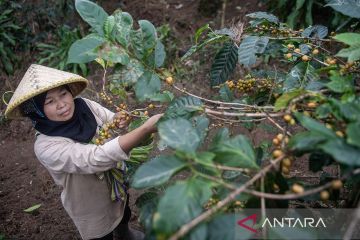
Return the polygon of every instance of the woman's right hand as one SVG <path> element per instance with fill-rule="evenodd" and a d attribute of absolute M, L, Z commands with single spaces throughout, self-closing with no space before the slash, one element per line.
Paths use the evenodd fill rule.
<path fill-rule="evenodd" d="M 157 128 L 156 124 L 158 121 L 163 115 L 164 114 L 157 114 L 150 117 L 144 124 L 144 128 L 145 126 L 148 130 L 150 134 L 156 132 L 157 132 Z"/>

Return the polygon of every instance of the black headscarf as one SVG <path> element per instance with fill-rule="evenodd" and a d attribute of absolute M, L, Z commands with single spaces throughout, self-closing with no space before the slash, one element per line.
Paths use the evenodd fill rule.
<path fill-rule="evenodd" d="M 72 118 L 66 121 L 55 121 L 49 120 L 46 116 L 44 112 L 44 105 L 47 92 L 45 92 L 36 96 L 22 104 L 21 108 L 25 116 L 29 117 L 32 121 L 35 129 L 41 133 L 50 136 L 58 136 L 70 138 L 76 141 L 84 143 L 89 143 L 95 135 L 97 126 L 96 120 L 93 114 L 90 109 L 82 98 L 78 98 L 74 99 L 75 108 Z M 71 93 L 70 88 L 66 85 L 63 86 Z"/>

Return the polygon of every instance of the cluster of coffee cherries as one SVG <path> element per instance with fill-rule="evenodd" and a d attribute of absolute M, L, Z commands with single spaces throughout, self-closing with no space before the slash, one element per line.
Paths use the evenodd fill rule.
<path fill-rule="evenodd" d="M 311 55 L 301 54 L 301 50 L 300 48 L 296 48 L 294 44 L 289 44 L 288 43 L 287 48 L 289 52 L 285 54 L 285 58 L 288 59 L 292 59 L 294 55 L 295 57 L 299 57 L 297 56 L 301 55 L 301 60 L 305 62 L 307 62 L 309 61 L 314 57 L 319 54 L 320 50 L 316 48 L 311 51 Z M 310 48 L 311 48 L 311 46 L 307 46 Z"/>
<path fill-rule="evenodd" d="M 330 188 L 332 190 L 340 190 L 343 186 L 343 182 L 339 179 L 334 179 L 336 180 L 332 180 Z M 291 191 L 295 193 L 300 194 L 304 193 L 304 188 L 301 184 L 297 183 L 294 183 L 291 187 Z M 321 200 L 326 201 L 329 199 L 330 195 L 329 191 L 327 190 L 321 190 L 319 194 Z"/>
<path fill-rule="evenodd" d="M 343 74 L 349 73 L 355 71 L 356 71 L 356 69 L 360 67 L 360 62 L 358 61 L 356 62 L 349 62 L 344 65 L 340 65 L 341 69 L 340 68 L 340 73 Z"/>
<path fill-rule="evenodd" d="M 265 25 L 263 24 L 264 25 L 259 25 L 254 28 L 253 32 L 255 32 L 261 34 L 270 34 L 274 36 L 285 37 L 291 37 L 300 36 L 303 29 L 301 29 L 298 31 L 293 30 L 289 28 L 283 28 L 285 27 L 280 28 L 272 26 Z"/>
<path fill-rule="evenodd" d="M 224 210 L 227 212 L 236 212 L 242 210 L 245 206 L 244 202 L 242 202 L 237 200 L 235 201 L 234 201 L 226 207 L 224 207 Z M 205 203 L 204 208 L 205 209 L 207 210 L 217 205 L 220 200 L 216 197 L 212 197 L 208 200 L 209 201 Z"/>
<path fill-rule="evenodd" d="M 273 138 L 272 142 L 274 147 L 275 147 L 272 153 L 273 158 L 276 158 L 280 157 L 284 155 L 284 152 L 281 150 L 283 146 L 282 145 L 284 141 L 284 144 L 288 144 L 289 140 L 288 136 L 284 136 L 284 134 L 280 133 Z M 285 157 L 285 158 L 281 160 L 281 172 L 286 175 L 288 175 L 290 172 L 290 168 L 292 164 L 293 158 L 291 157 Z"/>
<path fill-rule="evenodd" d="M 108 139 L 112 137 L 112 134 L 109 132 L 117 128 L 118 124 L 121 120 L 118 118 L 114 118 L 112 122 L 104 124 L 104 125 L 100 131 L 99 130 L 99 134 L 98 138 L 95 139 L 95 144 L 98 145 L 102 145 L 104 144 L 106 139 Z"/>
<path fill-rule="evenodd" d="M 257 89 L 260 91 L 264 91 L 272 88 L 272 82 L 270 79 L 264 78 L 259 78 L 247 77 L 244 79 L 240 79 L 236 81 L 231 80 L 227 80 L 225 83 L 229 88 L 231 90 L 236 90 L 239 92 L 243 92 L 247 93 L 253 91 Z"/>
<path fill-rule="evenodd" d="M 106 92 L 101 92 L 100 94 L 100 98 L 104 101 L 109 105 L 112 105 L 113 103 L 113 102 L 112 98 L 105 93 Z"/>

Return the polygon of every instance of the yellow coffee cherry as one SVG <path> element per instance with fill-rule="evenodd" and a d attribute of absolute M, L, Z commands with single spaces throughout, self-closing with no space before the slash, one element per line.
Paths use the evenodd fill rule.
<path fill-rule="evenodd" d="M 295 125 L 296 123 L 295 119 L 292 118 L 289 123 L 291 125 Z"/>
<path fill-rule="evenodd" d="M 303 55 L 302 58 L 302 60 L 306 62 L 310 60 L 309 56 L 305 55 Z"/>
<path fill-rule="evenodd" d="M 169 83 L 167 84 L 172 85 L 174 82 L 173 78 L 170 76 L 166 78 L 166 83 Z"/>
<path fill-rule="evenodd" d="M 273 151 L 272 156 L 275 158 L 277 158 L 283 155 L 283 152 L 281 150 L 277 149 Z"/>
<path fill-rule="evenodd" d="M 277 134 L 276 138 L 280 141 L 282 141 L 284 137 L 284 135 L 280 133 L 278 134 Z"/>
<path fill-rule="evenodd" d="M 335 65 L 337 61 L 335 60 L 337 59 L 333 59 L 329 61 L 330 66 L 331 65 Z"/>
<path fill-rule="evenodd" d="M 304 192 L 304 190 L 303 186 L 299 185 L 301 184 L 294 183 L 291 188 L 291 190 L 295 193 L 300 194 Z"/>
<path fill-rule="evenodd" d="M 293 52 L 300 53 L 301 53 L 301 50 L 298 48 L 297 48 L 293 50 L 295 51 Z"/>
<path fill-rule="evenodd" d="M 149 104 L 148 107 L 148 108 L 153 109 L 155 106 L 153 104 Z"/>
<path fill-rule="evenodd" d="M 308 108 L 313 108 L 317 107 L 317 103 L 315 102 L 308 102 L 307 105 Z"/>
<path fill-rule="evenodd" d="M 321 200 L 326 201 L 328 200 L 330 195 L 328 191 L 325 190 L 320 192 L 320 196 Z"/>
<path fill-rule="evenodd" d="M 283 116 L 285 117 L 283 117 L 286 122 L 290 122 L 292 119 L 291 115 L 287 114 L 285 115 Z"/>
<path fill-rule="evenodd" d="M 336 135 L 342 138 L 344 137 L 344 133 L 341 131 L 336 131 L 336 133 L 335 131 Z"/>
<path fill-rule="evenodd" d="M 338 180 L 333 180 L 331 184 L 331 187 L 336 190 L 338 190 L 342 188 L 343 186 L 343 184 L 341 180 L 337 179 Z"/>
<path fill-rule="evenodd" d="M 292 49 L 295 47 L 293 44 L 289 44 L 288 43 L 287 48 Z"/>
<path fill-rule="evenodd" d="M 276 144 L 276 146 L 280 144 L 280 141 L 276 138 L 275 137 L 272 141 L 275 146 Z"/>
<path fill-rule="evenodd" d="M 291 59 L 292 55 L 291 53 L 287 53 L 286 55 L 285 53 L 285 57 L 289 59 L 290 57 Z"/>
<path fill-rule="evenodd" d="M 319 51 L 318 49 L 314 49 L 312 52 L 312 54 L 316 55 L 320 52 Z"/>
<path fill-rule="evenodd" d="M 282 166 L 281 170 L 283 174 L 288 175 L 290 172 L 289 168 L 288 168 L 284 166 Z"/>
<path fill-rule="evenodd" d="M 284 166 L 288 168 L 290 168 L 292 163 L 291 161 L 292 160 L 288 158 L 284 158 L 282 161 L 282 166 Z"/>

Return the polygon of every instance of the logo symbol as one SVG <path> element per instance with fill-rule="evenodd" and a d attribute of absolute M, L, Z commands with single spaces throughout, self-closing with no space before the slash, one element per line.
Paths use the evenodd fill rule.
<path fill-rule="evenodd" d="M 254 214 L 252 215 L 247 217 L 243 219 L 238 221 L 237 224 L 242 227 L 254 233 L 258 232 L 257 231 L 257 230 L 244 224 L 246 222 L 250 220 L 252 220 L 252 226 L 254 226 L 256 222 L 256 214 Z"/>

